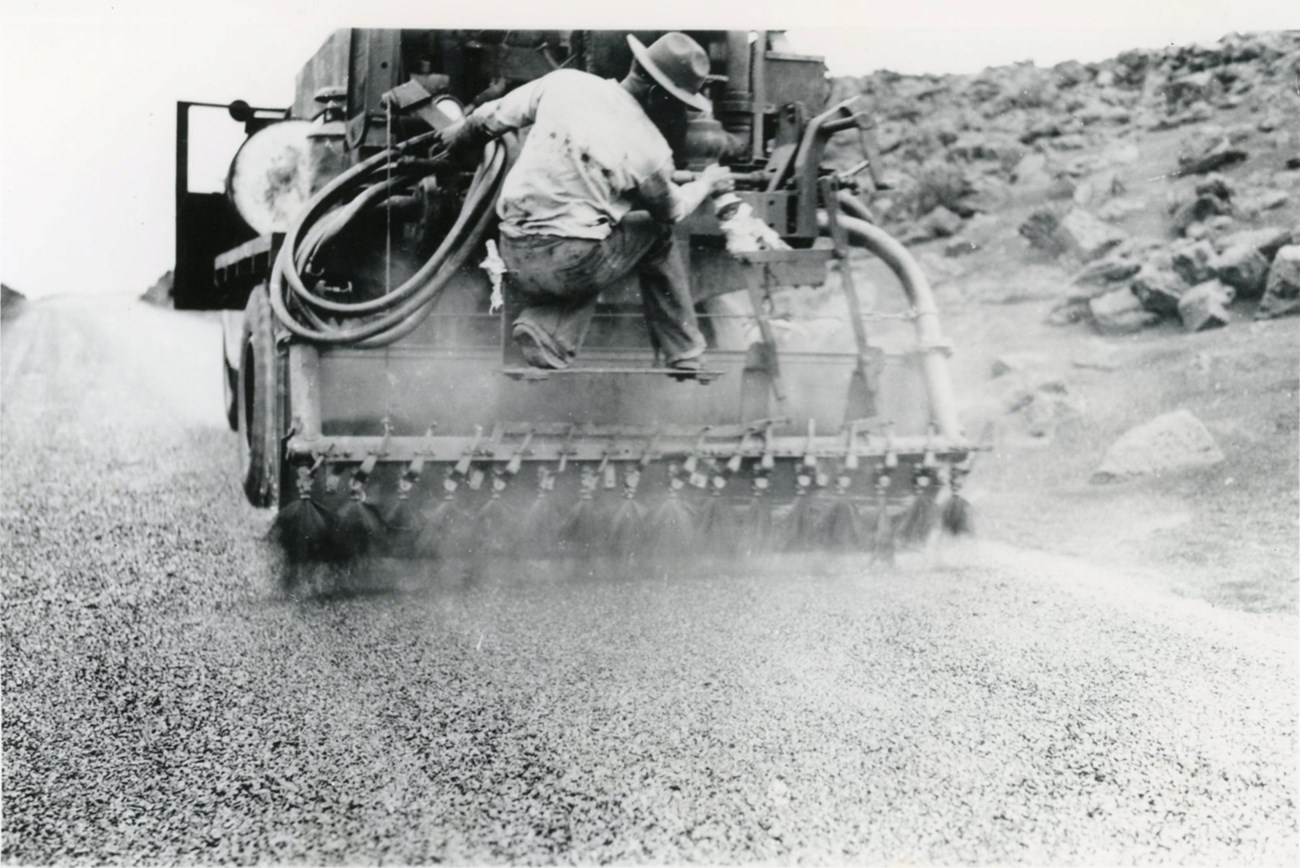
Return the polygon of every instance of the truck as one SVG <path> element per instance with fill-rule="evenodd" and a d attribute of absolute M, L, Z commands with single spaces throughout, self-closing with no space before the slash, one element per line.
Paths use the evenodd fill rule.
<path fill-rule="evenodd" d="M 222 363 L 228 419 L 238 438 L 243 490 L 253 507 L 277 509 L 274 534 L 292 564 L 378 556 L 406 558 L 750 556 L 773 551 L 826 549 L 892 558 L 897 545 L 922 543 L 939 528 L 965 533 L 971 521 L 961 488 L 976 449 L 958 420 L 947 365 L 950 352 L 927 278 L 907 248 L 878 226 L 860 193 L 874 184 L 873 117 L 863 97 L 828 105 L 828 74 L 821 58 L 794 53 L 778 31 L 688 31 L 709 56 L 708 112 L 692 112 L 668 136 L 680 181 L 718 160 L 729 169 L 737 197 L 781 242 L 754 250 L 730 250 L 717 214 L 706 205 L 676 226 L 708 354 L 698 372 L 666 367 L 646 336 L 635 274 L 604 289 L 580 357 L 564 371 L 528 367 L 509 338 L 518 300 L 495 252 L 496 198 L 520 145 L 515 136 L 493 141 L 467 163 L 435 158 L 439 133 L 483 103 L 560 68 L 620 78 L 633 61 L 624 32 L 350 29 L 335 32 L 300 69 L 291 107 L 183 102 L 177 104 L 176 260 L 173 295 L 176 308 L 223 311 Z M 198 191 L 189 180 L 189 162 L 201 145 L 196 118 L 215 116 L 243 130 L 222 190 Z M 858 139 L 865 159 L 843 172 L 824 166 L 827 144 L 835 135 Z M 865 287 L 850 254 L 863 249 L 893 273 L 892 287 Z M 645 43 L 661 32 L 636 31 Z"/>

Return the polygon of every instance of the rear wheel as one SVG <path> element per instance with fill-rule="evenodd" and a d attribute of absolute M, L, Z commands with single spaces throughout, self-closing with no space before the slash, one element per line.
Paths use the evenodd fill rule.
<path fill-rule="evenodd" d="M 245 311 L 241 335 L 238 377 L 236 392 L 242 481 L 247 500 L 256 507 L 268 507 L 277 504 L 281 471 L 279 410 L 280 402 L 279 377 L 271 312 L 265 284 L 251 292 Z"/>

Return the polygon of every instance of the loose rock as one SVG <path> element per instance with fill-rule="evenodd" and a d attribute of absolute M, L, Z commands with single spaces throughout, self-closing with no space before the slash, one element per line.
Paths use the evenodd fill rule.
<path fill-rule="evenodd" d="M 1264 292 L 1269 269 L 1269 262 L 1260 251 L 1246 244 L 1239 244 L 1223 251 L 1211 261 L 1210 266 L 1215 276 L 1223 282 L 1235 288 L 1242 298 L 1257 298 Z"/>
<path fill-rule="evenodd" d="M 932 238 L 950 237 L 960 231 L 963 225 L 962 218 L 949 209 L 939 205 L 920 218 L 919 225 L 922 231 Z"/>
<path fill-rule="evenodd" d="M 1087 304 L 1088 310 L 1099 332 L 1103 334 L 1116 335 L 1132 333 L 1154 325 L 1161 319 L 1160 314 L 1145 309 L 1130 289 L 1122 288 L 1092 299 Z"/>
<path fill-rule="evenodd" d="M 1179 301 L 1177 311 L 1186 331 L 1195 332 L 1224 326 L 1231 320 L 1226 308 L 1234 299 L 1236 290 L 1218 280 L 1210 280 L 1198 284 L 1187 291 Z"/>
<path fill-rule="evenodd" d="M 1219 243 L 1223 249 L 1240 246 L 1246 246 L 1259 251 L 1267 260 L 1272 261 L 1279 249 L 1292 243 L 1295 233 L 1291 229 L 1280 227 L 1264 227 L 1256 229 L 1243 230 L 1223 236 Z"/>
<path fill-rule="evenodd" d="M 1160 314 L 1171 314 L 1176 312 L 1179 300 L 1187 290 L 1187 284 L 1174 269 L 1169 256 L 1155 258 L 1145 264 L 1133 279 L 1130 285 L 1132 293 L 1144 309 Z"/>
<path fill-rule="evenodd" d="M 1189 227 L 1198 222 L 1206 220 L 1217 215 L 1230 215 L 1234 213 L 1232 202 L 1232 188 L 1225 179 L 1216 175 L 1197 185 L 1195 189 L 1194 198 L 1187 201 L 1175 202 L 1171 208 L 1171 223 L 1174 233 L 1180 235 L 1186 233 Z"/>
<path fill-rule="evenodd" d="M 1213 274 L 1209 264 L 1216 254 L 1215 247 L 1206 240 L 1184 240 L 1173 243 L 1170 248 L 1172 269 L 1186 284 L 1193 285 L 1201 283 L 1211 278 Z"/>
<path fill-rule="evenodd" d="M 1074 208 L 1061 220 L 1060 231 L 1067 240 L 1067 246 L 1085 262 L 1099 258 L 1123 242 L 1126 236 L 1122 231 L 1101 221 L 1085 210 Z"/>
<path fill-rule="evenodd" d="M 1089 262 L 1104 255 L 1122 243 L 1126 237 L 1122 231 L 1101 221 L 1083 209 L 1073 208 L 1061 218 L 1048 209 L 1033 213 L 1018 230 L 1035 247 L 1054 256 L 1070 254 L 1085 262 Z"/>
<path fill-rule="evenodd" d="M 1210 433 L 1196 416 L 1183 408 L 1157 417 L 1126 432 L 1111 446 L 1091 480 L 1095 483 L 1111 482 L 1121 479 L 1213 465 L 1224 461 L 1225 457 Z"/>
<path fill-rule="evenodd" d="M 1184 152 L 1179 158 L 1179 168 L 1176 175 L 1206 174 L 1246 160 L 1248 156 L 1246 151 L 1233 147 L 1231 139 L 1226 135 L 1216 137 L 1208 129 L 1197 133 L 1186 145 Z"/>
<path fill-rule="evenodd" d="M 1278 250 L 1269 271 L 1266 292 L 1255 314 L 1257 319 L 1274 318 L 1289 314 L 1300 312 L 1300 245 L 1288 245 Z"/>

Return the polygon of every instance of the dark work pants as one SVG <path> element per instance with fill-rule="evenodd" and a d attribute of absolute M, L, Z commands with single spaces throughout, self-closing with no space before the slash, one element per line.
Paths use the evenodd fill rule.
<path fill-rule="evenodd" d="M 701 356 L 705 343 L 698 327 L 685 268 L 671 228 L 652 219 L 646 211 L 629 213 L 603 241 L 552 236 L 501 237 L 501 255 L 511 273 L 510 288 L 520 294 L 523 306 L 514 326 L 526 328 L 552 352 L 568 360 L 577 354 L 592 318 L 600 292 L 634 269 L 640 279 L 643 309 L 652 341 L 668 364 Z"/>

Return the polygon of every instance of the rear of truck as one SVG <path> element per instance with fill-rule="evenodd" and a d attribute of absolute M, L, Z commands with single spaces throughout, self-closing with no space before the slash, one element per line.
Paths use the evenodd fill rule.
<path fill-rule="evenodd" d="M 713 114 L 694 114 L 670 137 L 682 179 L 719 158 L 731 171 L 737 195 L 782 243 L 731 251 L 715 214 L 706 205 L 677 227 L 707 345 L 705 368 L 691 373 L 664 367 L 650 345 L 634 275 L 604 289 L 585 345 L 563 372 L 529 368 L 508 338 L 517 300 L 494 252 L 496 196 L 519 144 L 512 138 L 491 143 L 474 164 L 456 165 L 428 157 L 438 129 L 514 86 L 562 66 L 620 78 L 631 61 L 622 32 L 352 31 L 336 32 L 300 73 L 294 107 L 282 113 L 236 105 L 231 111 L 250 133 L 231 167 L 223 200 L 190 201 L 178 178 L 177 306 L 234 309 L 224 359 L 243 461 L 243 486 L 253 505 L 278 508 L 277 532 L 291 560 L 348 558 L 369 554 L 424 557 L 733 554 L 824 548 L 890 555 L 898 542 L 922 542 L 939 522 L 959 533 L 969 525 L 960 488 L 973 448 L 956 419 L 946 366 L 948 350 L 926 279 L 904 247 L 874 225 L 857 192 L 867 175 L 836 174 L 821 166 L 830 136 L 859 136 L 869 163 L 871 114 L 861 99 L 826 107 L 827 84 L 821 60 L 784 52 L 777 33 L 691 32 L 710 55 Z M 893 295 L 857 285 L 849 254 L 855 245 L 881 258 L 898 279 Z"/>

